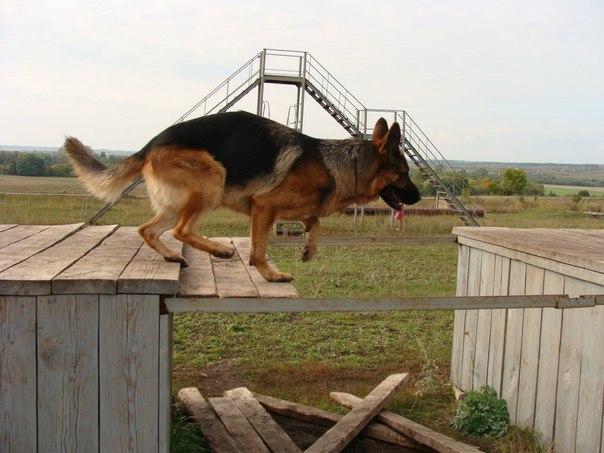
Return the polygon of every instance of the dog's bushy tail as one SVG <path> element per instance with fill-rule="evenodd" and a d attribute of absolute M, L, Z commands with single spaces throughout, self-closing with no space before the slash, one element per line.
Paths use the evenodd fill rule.
<path fill-rule="evenodd" d="M 106 201 L 112 201 L 116 200 L 129 183 L 141 174 L 144 163 L 144 159 L 140 156 L 135 154 L 121 161 L 113 167 L 109 168 L 95 158 L 83 144 L 77 139 L 73 137 L 67 137 L 65 141 L 64 148 L 74 169 L 75 172 L 86 187 L 93 195 Z"/>

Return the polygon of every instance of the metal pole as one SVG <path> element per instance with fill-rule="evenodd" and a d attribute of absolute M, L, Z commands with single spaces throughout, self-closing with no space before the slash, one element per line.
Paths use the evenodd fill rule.
<path fill-rule="evenodd" d="M 264 91 L 265 75 L 266 53 L 266 48 L 261 53 L 259 73 L 258 99 L 257 102 L 257 115 L 262 116 L 263 97 Z"/>

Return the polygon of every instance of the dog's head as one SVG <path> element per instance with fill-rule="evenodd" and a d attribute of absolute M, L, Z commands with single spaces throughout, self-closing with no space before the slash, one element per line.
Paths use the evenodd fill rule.
<path fill-rule="evenodd" d="M 401 132 L 399 124 L 395 122 L 389 129 L 386 121 L 381 117 L 377 122 L 373 133 L 372 140 L 381 160 L 381 171 L 385 179 L 385 186 L 380 190 L 379 195 L 390 207 L 396 210 L 400 209 L 402 204 L 407 204 L 409 205 L 417 203 L 421 198 L 419 191 L 409 177 L 409 168 L 403 152 L 401 149 Z"/>

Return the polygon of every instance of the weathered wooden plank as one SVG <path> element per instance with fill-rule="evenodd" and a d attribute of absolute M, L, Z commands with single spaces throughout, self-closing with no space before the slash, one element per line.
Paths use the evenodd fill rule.
<path fill-rule="evenodd" d="M 478 311 L 467 311 L 464 330 L 464 342 L 462 360 L 462 373 L 460 385 L 461 390 L 467 391 L 472 389 L 475 366 L 476 339 L 478 319 Z M 470 251 L 467 294 L 470 296 L 480 296 L 480 273 L 482 266 L 483 251 L 473 248 Z"/>
<path fill-rule="evenodd" d="M 451 365 L 451 379 L 454 385 L 461 389 L 462 365 L 465 325 L 466 310 L 456 310 L 454 315 L 453 338 Z M 457 281 L 456 296 L 468 296 L 467 291 L 469 264 L 469 256 L 470 248 L 461 244 L 458 248 Z"/>
<path fill-rule="evenodd" d="M 0 451 L 9 453 L 32 452 L 37 451 L 37 428 L 36 405 L 37 390 L 36 383 L 36 299 L 32 297 L 13 297 L 0 295 Z"/>
<path fill-rule="evenodd" d="M 489 357 L 491 334 L 492 312 L 491 308 L 484 310 L 478 310 L 477 315 L 477 325 L 473 379 L 472 388 L 479 388 L 487 383 L 488 375 Z M 494 287 L 495 254 L 484 252 L 482 257 L 480 273 L 480 283 L 479 296 L 493 296 Z"/>
<path fill-rule="evenodd" d="M 506 346 L 504 357 L 504 366 L 502 378 L 502 397 L 507 401 L 511 422 L 516 423 L 516 416 L 518 400 L 518 392 L 520 373 L 521 360 L 520 360 L 522 340 L 522 329 L 524 313 L 524 309 L 508 309 L 507 317 Z M 525 291 L 526 267 L 526 263 L 514 260 L 510 263 L 509 295 L 523 295 Z"/>
<path fill-rule="evenodd" d="M 5 228 L 3 229 L 0 225 L 0 248 L 2 248 L 13 243 L 21 241 L 33 235 L 45 230 L 50 227 L 47 225 L 17 225 L 11 228 Z"/>
<path fill-rule="evenodd" d="M 257 401 L 271 413 L 282 415 L 291 418 L 326 427 L 331 427 L 341 420 L 343 415 L 333 413 L 316 408 L 268 396 L 256 393 L 253 394 Z M 403 436 L 389 427 L 376 423 L 372 422 L 361 431 L 360 435 L 364 437 L 420 450 L 424 449 L 422 445 Z"/>
<path fill-rule="evenodd" d="M 260 296 L 258 290 L 252 281 L 240 257 L 237 253 L 229 259 L 223 259 L 212 256 L 211 259 L 215 277 L 218 295 L 222 298 L 231 297 L 247 297 L 256 298 Z M 214 241 L 222 243 L 226 245 L 232 246 L 231 238 L 213 238 Z"/>
<path fill-rule="evenodd" d="M 204 399 L 197 388 L 184 388 L 179 391 L 178 395 L 185 405 L 187 411 L 200 427 L 207 445 L 217 453 L 240 453 L 242 452 L 214 411 Z M 242 451 L 247 453 L 247 449 Z"/>
<path fill-rule="evenodd" d="M 170 449 L 171 416 L 172 400 L 172 350 L 173 314 L 165 314 L 160 316 L 159 349 L 159 453 L 169 453 Z"/>
<path fill-rule="evenodd" d="M 64 225 L 58 225 L 52 226 L 29 237 L 24 241 L 13 243 L 3 248 L 0 257 L 0 272 L 5 270 L 50 247 L 76 231 L 84 225 L 80 224 Z"/>
<path fill-rule="evenodd" d="M 387 401 L 407 380 L 409 376 L 407 372 L 389 376 L 366 396 L 364 400 L 347 414 L 335 425 L 331 428 L 309 448 L 305 451 L 308 453 L 329 453 L 341 451 L 381 410 Z"/>
<path fill-rule="evenodd" d="M 48 248 L 0 273 L 0 293 L 4 294 L 29 295 L 46 295 L 51 294 L 51 280 L 57 275 L 98 245 L 102 240 L 113 232 L 118 226 L 109 226 L 89 227 L 83 229 Z M 12 247 L 13 246 L 4 247 L 3 252 Z M 35 236 L 43 235 L 46 230 Z"/>
<path fill-rule="evenodd" d="M 38 298 L 37 308 L 38 330 L 38 357 L 37 366 L 38 388 L 38 441 L 45 451 L 98 451 L 98 413 L 99 409 L 98 388 L 98 295 L 87 295 L 85 296 L 43 296 Z"/>
<path fill-rule="evenodd" d="M 602 433 L 601 428 L 604 415 L 604 356 L 600 346 L 604 344 L 604 305 L 582 310 L 575 310 L 581 314 L 581 357 L 579 391 L 575 451 L 582 452 L 593 450 L 594 446 L 600 446 Z M 571 293 L 592 294 L 600 294 L 604 291 L 604 287 L 590 283 L 572 279 L 566 281 L 566 290 Z"/>
<path fill-rule="evenodd" d="M 522 330 L 521 362 L 520 371 L 516 423 L 520 426 L 533 426 L 535 414 L 535 401 L 537 390 L 538 369 L 540 357 L 540 338 L 542 314 L 542 308 L 529 308 L 524 310 Z M 530 265 L 526 269 L 526 275 L 525 294 L 537 295 L 543 294 L 544 286 L 544 270 Z"/>
<path fill-rule="evenodd" d="M 8 230 L 17 226 L 17 224 L 1 224 L 0 227 L 0 232 L 2 232 Z"/>
<path fill-rule="evenodd" d="M 189 262 L 189 267 L 181 269 L 178 291 L 179 297 L 218 297 L 215 280 L 209 253 L 204 252 L 185 244 L 183 253 Z"/>
<path fill-rule="evenodd" d="M 543 310 L 540 346 L 540 356 L 537 377 L 537 388 L 535 408 L 535 429 L 542 433 L 545 440 L 554 441 L 554 426 L 557 388 L 558 384 L 558 372 L 560 352 L 560 343 L 562 323 L 562 310 L 548 308 Z M 544 271 L 544 292 L 564 292 L 564 276 L 550 271 Z"/>
<path fill-rule="evenodd" d="M 292 453 L 301 452 L 301 450 L 272 418 L 248 389 L 243 387 L 224 392 L 225 397 L 232 399 L 266 444 L 272 453 Z"/>
<path fill-rule="evenodd" d="M 143 244 L 134 257 L 126 267 L 118 279 L 118 293 L 123 294 L 149 294 L 172 295 L 177 294 L 180 269 L 179 263 L 165 261 L 160 255 L 145 244 Z M 162 240 L 171 248 L 181 253 L 183 244 L 172 237 L 172 233 L 167 233 L 162 236 Z"/>
<path fill-rule="evenodd" d="M 477 453 L 481 451 L 478 448 L 458 441 L 415 422 L 392 412 L 386 411 L 381 411 L 376 417 L 376 419 L 397 431 L 413 439 L 421 444 L 429 447 L 438 452 L 447 453 Z M 350 408 L 354 408 L 361 404 L 363 400 L 355 395 L 339 392 L 333 392 L 329 394 L 336 402 Z"/>
<path fill-rule="evenodd" d="M 489 357 L 488 377 L 487 381 L 496 391 L 498 395 L 502 395 L 502 377 L 505 343 L 505 337 L 507 317 L 507 310 L 499 308 L 492 311 L 491 324 L 491 335 Z M 495 263 L 493 295 L 508 295 L 509 277 L 510 259 L 496 255 Z"/>
<path fill-rule="evenodd" d="M 52 279 L 52 294 L 115 294 L 117 290 L 117 280 L 138 251 L 143 243 L 135 228 L 129 227 L 121 227 L 100 244 L 68 268 Z"/>
<path fill-rule="evenodd" d="M 282 297 L 286 298 L 291 297 L 298 297 L 298 293 L 294 286 L 288 282 L 278 283 L 266 281 L 260 274 L 255 267 L 249 265 L 250 246 L 248 238 L 232 238 L 233 245 L 235 246 L 243 263 L 245 268 L 248 273 L 260 296 L 264 298 L 269 297 Z M 275 263 L 269 259 L 268 261 L 271 266 L 276 267 Z"/>
<path fill-rule="evenodd" d="M 159 295 L 117 295 L 101 295 L 99 305 L 100 316 L 99 331 L 101 336 L 99 340 L 100 416 L 100 451 L 143 452 L 158 452 L 158 419 L 159 405 L 158 401 L 159 373 Z"/>
<path fill-rule="evenodd" d="M 270 451 L 252 425 L 238 407 L 232 399 L 222 398 L 209 398 L 208 401 L 238 445 L 240 450 L 246 450 L 261 453 L 270 453 Z"/>

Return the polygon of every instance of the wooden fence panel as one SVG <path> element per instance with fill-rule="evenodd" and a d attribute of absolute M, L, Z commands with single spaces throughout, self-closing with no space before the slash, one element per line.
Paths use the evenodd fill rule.
<path fill-rule="evenodd" d="M 580 380 L 577 384 L 579 389 L 575 452 L 587 452 L 601 441 L 602 434 L 601 429 L 604 409 L 602 399 L 604 395 L 604 354 L 601 347 L 604 343 L 604 306 L 597 306 L 586 310 L 591 310 L 591 316 L 582 316 L 580 327 L 582 333 L 580 375 Z M 594 294 L 602 294 L 604 290 L 603 286 L 570 278 L 565 287 L 569 293 Z M 585 310 L 577 309 L 578 313 L 585 312 Z"/>
<path fill-rule="evenodd" d="M 159 348 L 158 344 L 159 332 L 159 296 L 151 295 L 119 295 L 115 296 L 100 296 L 100 331 L 102 335 L 99 348 L 100 378 L 100 451 L 123 452 L 157 452 L 158 448 L 159 374 Z"/>
<path fill-rule="evenodd" d="M 540 356 L 537 377 L 537 386 L 535 408 L 535 421 L 534 426 L 543 436 L 547 440 L 554 440 L 554 426 L 556 402 L 556 395 L 558 384 L 558 371 L 560 355 L 560 337 L 562 326 L 562 310 L 551 308 L 544 308 L 542 315 L 541 335 L 540 342 Z M 564 276 L 555 272 L 546 270 L 544 274 L 544 291 L 553 294 L 564 294 Z"/>
<path fill-rule="evenodd" d="M 492 313 L 492 309 L 482 309 L 477 311 L 477 325 L 474 364 L 473 388 L 477 389 L 487 384 L 488 374 L 489 356 L 491 332 Z M 494 283 L 493 276 L 495 264 L 495 255 L 489 252 L 483 252 L 481 263 L 479 296 L 493 296 Z"/>
<path fill-rule="evenodd" d="M 451 380 L 457 386 L 461 386 L 463 346 L 465 326 L 465 320 L 466 310 L 455 310 L 454 317 L 452 354 L 451 369 Z M 468 271 L 469 263 L 469 255 L 470 247 L 462 245 L 460 245 L 458 251 L 457 278 L 456 296 L 467 296 Z"/>
<path fill-rule="evenodd" d="M 512 423 L 516 423 L 516 413 L 517 409 L 521 360 L 522 330 L 524 314 L 524 309 L 509 309 L 507 313 L 506 336 L 506 347 L 504 355 L 504 362 L 502 388 L 502 397 L 507 400 L 510 417 Z M 509 295 L 520 295 L 524 294 L 525 287 L 526 263 L 521 262 L 513 259 L 510 264 Z"/>
<path fill-rule="evenodd" d="M 46 296 L 38 297 L 37 311 L 38 315 L 38 433 L 39 451 L 55 452 L 98 451 L 98 357 L 97 353 L 98 337 L 98 295 L 86 296 Z"/>
<path fill-rule="evenodd" d="M 461 389 L 465 391 L 472 389 L 473 378 L 474 374 L 476 338 L 478 314 L 476 310 L 466 311 L 465 322 L 462 361 Z M 475 276 L 480 275 L 483 252 L 477 249 L 471 249 L 469 260 L 469 276 Z M 480 289 L 480 278 L 473 278 L 468 280 L 467 296 L 478 296 Z"/>
<path fill-rule="evenodd" d="M 489 349 L 489 365 L 488 370 L 487 383 L 496 390 L 497 394 L 501 395 L 503 360 L 505 345 L 505 338 L 507 315 L 507 309 L 493 309 L 491 319 L 491 335 Z M 496 255 L 493 279 L 494 280 L 493 291 L 493 295 L 508 295 L 510 259 Z"/>
<path fill-rule="evenodd" d="M 535 411 L 535 398 L 538 372 L 542 308 L 529 308 L 524 310 L 522 343 L 521 352 L 521 363 L 520 370 L 516 424 L 520 426 L 533 426 L 533 422 Z M 525 294 L 532 295 L 536 295 L 543 294 L 544 270 L 531 265 L 527 265 L 526 274 Z"/>
<path fill-rule="evenodd" d="M 0 451 L 8 453 L 35 452 L 37 448 L 36 434 L 37 430 L 36 421 L 36 311 L 35 307 L 36 301 L 35 297 L 0 296 Z"/>

